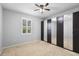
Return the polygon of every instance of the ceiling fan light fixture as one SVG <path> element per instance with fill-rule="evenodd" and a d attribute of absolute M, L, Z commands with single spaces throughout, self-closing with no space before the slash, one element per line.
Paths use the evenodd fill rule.
<path fill-rule="evenodd" d="M 42 13 L 46 11 L 44 9 L 40 9 L 41 14 Z"/>

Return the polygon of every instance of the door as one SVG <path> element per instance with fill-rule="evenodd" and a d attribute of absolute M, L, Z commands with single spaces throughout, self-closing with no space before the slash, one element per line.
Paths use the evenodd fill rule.
<path fill-rule="evenodd" d="M 74 14 L 73 12 L 73 51 L 78 52 L 79 54 L 79 12 L 75 12 Z"/>
<path fill-rule="evenodd" d="M 64 48 L 71 50 L 73 50 L 73 14 L 68 14 L 64 15 Z"/>
<path fill-rule="evenodd" d="M 44 41 L 44 21 L 41 21 L 41 40 Z"/>
<path fill-rule="evenodd" d="M 51 19 L 48 19 L 47 22 L 47 42 L 50 43 L 51 43 Z"/>
<path fill-rule="evenodd" d="M 45 20 L 44 23 L 44 41 L 48 42 L 47 41 L 47 20 Z"/>
<path fill-rule="evenodd" d="M 57 17 L 57 46 L 63 47 L 63 23 L 64 17 L 62 15 L 61 17 Z"/>
<path fill-rule="evenodd" d="M 57 33 L 56 29 L 57 31 L 56 27 L 57 29 L 57 23 L 56 18 L 57 17 L 51 19 L 51 43 L 56 45 L 57 44 L 56 39 L 56 31 Z"/>

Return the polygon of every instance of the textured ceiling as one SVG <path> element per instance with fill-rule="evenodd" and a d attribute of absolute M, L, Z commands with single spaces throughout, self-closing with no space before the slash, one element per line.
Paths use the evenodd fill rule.
<path fill-rule="evenodd" d="M 43 15 L 42 13 L 41 15 L 40 11 L 34 11 L 34 10 L 39 8 L 33 4 L 36 4 L 34 3 L 3 3 L 1 4 L 3 7 L 4 8 L 16 11 L 29 14 L 40 18 L 45 18 L 51 15 L 51 14 L 55 14 L 62 11 L 72 8 L 78 5 L 79 5 L 78 3 L 49 3 L 48 7 L 46 7 L 52 9 L 49 11 L 44 11 Z M 46 4 L 44 3 L 37 3 L 40 4 Z"/>

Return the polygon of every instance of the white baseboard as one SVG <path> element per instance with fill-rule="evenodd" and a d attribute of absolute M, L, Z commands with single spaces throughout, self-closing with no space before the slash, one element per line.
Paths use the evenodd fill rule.
<path fill-rule="evenodd" d="M 42 40 L 33 40 L 29 42 L 17 43 L 19 44 L 17 44 L 5 47 L 2 48 L 4 49 L 17 46 L 30 43 L 40 41 Z"/>

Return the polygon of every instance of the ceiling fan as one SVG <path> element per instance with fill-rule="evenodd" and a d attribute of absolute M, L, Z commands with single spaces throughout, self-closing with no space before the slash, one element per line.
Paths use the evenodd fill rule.
<path fill-rule="evenodd" d="M 38 9 L 33 10 L 35 11 L 40 11 L 42 13 L 45 11 L 49 11 L 51 10 L 46 7 L 50 4 L 48 3 L 44 4 L 45 5 L 41 4 L 40 5 L 36 4 L 34 5 L 40 8 Z"/>

